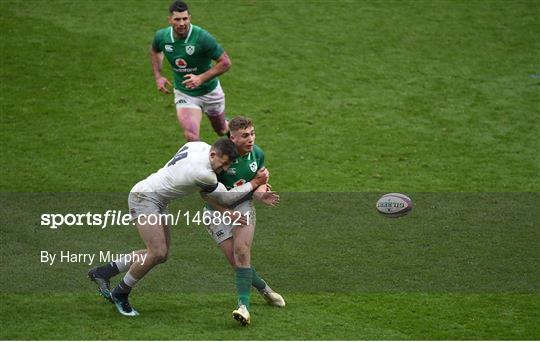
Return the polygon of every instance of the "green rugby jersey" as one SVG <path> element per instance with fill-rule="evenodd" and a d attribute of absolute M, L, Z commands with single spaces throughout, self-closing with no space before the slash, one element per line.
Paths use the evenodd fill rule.
<path fill-rule="evenodd" d="M 241 185 L 252 180 L 255 176 L 258 170 L 264 166 L 264 153 L 262 149 L 256 145 L 254 145 L 253 150 L 244 156 L 239 156 L 235 162 L 230 166 L 228 170 L 220 173 L 217 177 L 219 182 L 225 185 L 229 189 L 233 187 Z"/>
<path fill-rule="evenodd" d="M 212 35 L 203 29 L 195 25 L 191 24 L 186 38 L 180 39 L 174 36 L 172 26 L 162 29 L 156 32 L 152 45 L 153 50 L 157 52 L 163 52 L 165 57 L 171 65 L 174 75 L 174 87 L 184 93 L 191 96 L 199 96 L 207 94 L 216 88 L 218 84 L 218 79 L 217 77 L 207 81 L 195 89 L 188 89 L 182 83 L 186 74 L 194 74 L 198 75 L 204 73 L 212 67 L 212 60 L 216 60 L 224 53 L 224 49 L 220 46 Z"/>
<path fill-rule="evenodd" d="M 217 175 L 218 181 L 223 184 L 229 189 L 243 184 L 252 180 L 255 176 L 258 170 L 264 167 L 265 156 L 263 150 L 255 144 L 253 150 L 244 156 L 239 156 L 236 161 L 232 164 L 227 171 L 224 171 Z M 238 202 L 241 202 L 252 198 L 252 194 L 249 195 Z M 209 204 L 205 204 L 206 208 L 213 209 Z"/>

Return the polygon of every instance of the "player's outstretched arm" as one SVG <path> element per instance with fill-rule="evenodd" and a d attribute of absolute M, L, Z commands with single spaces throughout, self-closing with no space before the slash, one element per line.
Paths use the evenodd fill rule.
<path fill-rule="evenodd" d="M 222 206 L 228 207 L 241 200 L 250 193 L 253 189 L 252 183 L 246 183 L 240 186 L 233 188 L 229 190 L 222 184 L 218 183 L 216 188 L 210 192 L 202 192 L 203 198 L 207 199 L 208 198 L 216 200 L 219 205 Z M 208 203 L 212 204 L 211 202 Z"/>
<path fill-rule="evenodd" d="M 241 214 L 241 212 L 237 211 L 233 211 L 227 207 L 222 205 L 217 199 L 211 196 L 208 196 L 208 193 L 202 192 L 201 193 L 201 197 L 208 203 L 216 210 L 217 210 L 223 214 L 228 213 L 231 218 L 234 222 L 238 222 L 242 225 L 246 225 L 248 222 L 246 217 Z"/>
<path fill-rule="evenodd" d="M 203 185 L 202 190 L 203 195 L 209 197 L 213 198 L 218 201 L 221 206 L 230 206 L 239 201 L 249 194 L 250 192 L 267 183 L 269 176 L 269 172 L 264 168 L 259 170 L 254 178 L 250 181 L 244 184 L 228 190 L 221 182 L 211 184 L 209 180 L 204 181 L 204 176 L 196 183 Z"/>

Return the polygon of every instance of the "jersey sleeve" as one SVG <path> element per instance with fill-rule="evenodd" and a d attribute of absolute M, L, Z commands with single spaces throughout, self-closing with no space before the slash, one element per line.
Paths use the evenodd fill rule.
<path fill-rule="evenodd" d="M 255 153 L 258 167 L 258 169 L 265 167 L 265 155 L 262 149 L 256 145 L 255 144 L 254 149 Z"/>
<path fill-rule="evenodd" d="M 200 43 L 203 47 L 204 50 L 209 57 L 214 60 L 217 60 L 225 51 L 217 41 L 211 34 L 206 31 L 203 30 L 200 37 Z"/>
<path fill-rule="evenodd" d="M 246 183 L 228 190 L 222 183 L 218 183 L 216 187 L 215 191 L 209 192 L 205 194 L 217 200 L 223 205 L 230 206 L 234 206 L 244 200 L 248 196 L 250 196 L 250 194 L 253 189 L 251 183 Z"/>
<path fill-rule="evenodd" d="M 196 185 L 200 187 L 202 192 L 208 192 L 208 193 L 212 192 L 218 187 L 218 183 L 216 174 L 213 172 L 208 171 L 204 171 L 196 175 L 195 180 Z"/>
<path fill-rule="evenodd" d="M 160 30 L 155 33 L 154 38 L 152 43 L 152 47 L 153 51 L 158 52 L 162 52 L 161 44 L 163 40 L 163 31 L 165 30 Z"/>

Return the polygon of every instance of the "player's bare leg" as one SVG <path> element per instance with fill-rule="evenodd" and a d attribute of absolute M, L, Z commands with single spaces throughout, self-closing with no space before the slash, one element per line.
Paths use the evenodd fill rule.
<path fill-rule="evenodd" d="M 168 257 L 170 242 L 170 226 L 157 224 L 155 225 L 145 224 L 147 225 L 137 224 L 138 231 L 142 239 L 146 246 L 146 257 L 144 261 L 134 262 L 129 269 L 121 283 L 112 291 L 111 297 L 120 313 L 127 316 L 133 316 L 138 315 L 138 312 L 132 308 L 129 302 L 128 297 L 131 290 L 139 280 L 143 278 L 151 269 L 157 265 L 166 261 Z"/>
<path fill-rule="evenodd" d="M 223 136 L 229 132 L 228 123 L 228 122 L 225 117 L 225 113 L 221 111 L 221 113 L 214 115 L 208 114 L 208 119 L 209 119 L 214 130 L 219 136 Z"/>
<path fill-rule="evenodd" d="M 219 244 L 220 249 L 227 260 L 232 267 L 235 268 L 236 266 L 234 258 L 234 250 L 233 239 L 232 237 L 226 240 L 225 240 Z"/>
<path fill-rule="evenodd" d="M 155 266 L 166 261 L 168 258 L 170 243 L 170 227 L 166 225 L 149 225 L 151 224 L 141 225 L 137 224 L 138 230 L 141 237 L 146 246 L 146 259 L 137 263 L 133 263 L 128 272 L 135 278 L 140 280 L 143 277 Z"/>
<path fill-rule="evenodd" d="M 178 107 L 177 110 L 177 117 L 180 125 L 183 130 L 184 136 L 187 142 L 200 140 L 200 125 L 202 117 L 202 112 L 200 108 L 196 107 Z"/>
<path fill-rule="evenodd" d="M 255 227 L 251 224 L 248 225 L 240 226 L 233 228 L 233 249 L 234 259 L 236 267 L 250 267 L 251 255 L 251 246 L 253 241 L 254 231 Z"/>

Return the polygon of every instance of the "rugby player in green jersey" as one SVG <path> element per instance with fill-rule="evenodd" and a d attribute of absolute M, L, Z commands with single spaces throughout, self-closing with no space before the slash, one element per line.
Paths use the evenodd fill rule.
<path fill-rule="evenodd" d="M 164 57 L 169 62 L 174 74 L 174 102 L 176 106 L 177 117 L 182 128 L 187 141 L 198 141 L 202 116 L 203 112 L 207 115 L 215 132 L 220 136 L 228 133 L 228 125 L 225 119 L 225 96 L 217 77 L 231 68 L 231 62 L 228 55 L 212 35 L 200 27 L 191 24 L 191 15 L 185 2 L 181 1 L 174 1 L 169 8 L 170 14 L 168 18 L 170 26 L 156 32 L 154 38 L 150 52 L 153 71 L 158 91 L 165 93 L 171 93 L 167 86 L 171 86 L 170 81 L 161 74 Z"/>
<path fill-rule="evenodd" d="M 254 191 L 233 205 L 230 210 L 243 213 L 247 218 L 247 224 L 243 226 L 228 225 L 223 222 L 212 222 L 206 227 L 210 234 L 219 245 L 220 249 L 236 272 L 236 283 L 238 299 L 238 307 L 233 312 L 233 318 L 243 325 L 250 324 L 249 304 L 251 286 L 255 287 L 269 304 L 280 307 L 286 306 L 282 296 L 272 290 L 268 285 L 257 273 L 251 264 L 251 247 L 254 235 L 256 219 L 255 210 L 252 199 L 254 198 L 270 206 L 275 206 L 279 201 L 279 196 L 268 196 L 271 187 L 267 184 L 260 186 Z M 263 151 L 255 144 L 255 130 L 250 119 L 243 117 L 235 117 L 229 122 L 230 138 L 235 144 L 239 153 L 238 158 L 231 165 L 229 169 L 218 174 L 218 180 L 229 189 L 240 186 L 250 181 L 256 176 L 258 171 L 264 169 L 265 160 Z M 219 208 L 223 210 L 213 199 L 207 201 L 215 207 L 206 206 L 205 215 L 214 216 L 214 208 Z"/>

